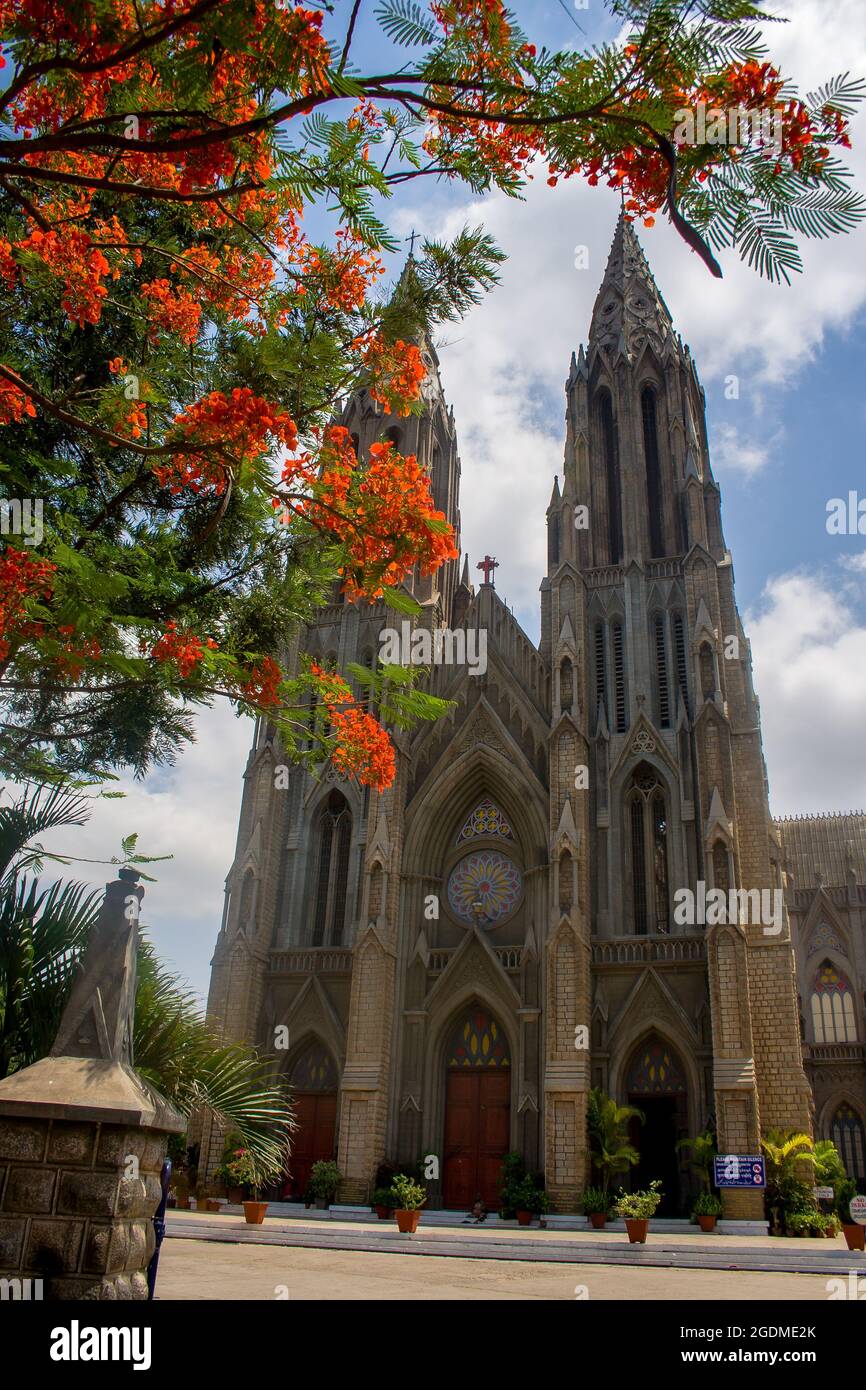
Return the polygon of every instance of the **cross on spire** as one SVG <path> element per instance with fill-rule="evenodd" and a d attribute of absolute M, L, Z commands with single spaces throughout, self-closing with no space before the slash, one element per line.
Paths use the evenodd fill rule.
<path fill-rule="evenodd" d="M 490 584 L 495 587 L 492 577 L 493 571 L 499 566 L 499 562 L 494 558 L 486 554 L 482 561 L 477 564 L 476 568 L 484 571 L 484 575 L 483 584 Z"/>
<path fill-rule="evenodd" d="M 413 228 L 411 235 L 404 239 L 410 243 L 410 250 L 409 255 L 414 256 L 414 244 L 419 235 Z"/>

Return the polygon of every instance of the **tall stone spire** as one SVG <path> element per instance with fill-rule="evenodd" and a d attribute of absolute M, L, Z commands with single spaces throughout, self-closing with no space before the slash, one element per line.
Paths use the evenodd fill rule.
<path fill-rule="evenodd" d="M 632 224 L 621 211 L 616 227 L 605 272 L 596 300 L 591 321 L 589 340 L 590 347 L 605 347 L 614 358 L 622 354 L 633 360 L 648 340 L 659 357 L 676 345 L 671 315 L 658 289 Z"/>

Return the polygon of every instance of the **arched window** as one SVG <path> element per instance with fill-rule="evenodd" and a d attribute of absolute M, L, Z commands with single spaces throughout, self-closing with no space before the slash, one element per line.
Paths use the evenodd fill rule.
<path fill-rule="evenodd" d="M 596 707 L 593 712 L 594 720 L 597 716 L 599 705 L 603 710 L 607 719 L 608 715 L 607 702 L 606 658 L 605 643 L 605 628 L 601 622 L 595 625 L 594 636 L 594 655 L 595 677 Z"/>
<path fill-rule="evenodd" d="M 826 1043 L 857 1042 L 857 1034 L 853 993 L 846 977 L 839 972 L 829 959 L 825 959 L 817 971 L 811 1001 L 811 1007 L 814 1041 L 819 1044 Z"/>
<path fill-rule="evenodd" d="M 721 841 L 716 841 L 713 847 L 712 855 L 713 871 L 713 888 L 722 889 L 727 895 L 731 887 L 729 869 L 729 860 L 727 846 Z"/>
<path fill-rule="evenodd" d="M 836 1111 L 832 1121 L 830 1136 L 836 1146 L 849 1177 L 861 1180 L 866 1178 L 866 1136 L 863 1124 L 851 1105 L 845 1102 Z"/>
<path fill-rule="evenodd" d="M 641 397 L 647 494 L 651 557 L 662 557 L 665 553 L 663 505 L 658 440 L 656 394 L 650 386 L 642 391 Z"/>
<path fill-rule="evenodd" d="M 665 614 L 657 613 L 652 619 L 655 656 L 657 705 L 660 728 L 669 728 L 671 724 L 671 708 L 667 653 L 667 640 Z"/>
<path fill-rule="evenodd" d="M 391 427 L 385 433 L 384 439 L 393 445 L 396 452 L 400 452 L 401 444 L 401 433 L 400 429 L 396 427 Z"/>
<path fill-rule="evenodd" d="M 560 555 L 560 516 L 557 512 L 550 516 L 548 524 L 548 562 L 550 567 L 559 563 Z"/>
<path fill-rule="evenodd" d="M 571 711 L 573 698 L 573 670 L 571 660 L 566 657 L 560 665 L 560 706 L 563 711 Z"/>
<path fill-rule="evenodd" d="M 359 436 L 357 433 L 352 433 L 350 437 L 353 450 L 354 450 L 356 457 L 358 457 L 360 445 Z"/>
<path fill-rule="evenodd" d="M 665 793 L 657 772 L 645 762 L 635 770 L 626 794 L 627 830 L 630 847 L 633 931 L 636 935 L 665 934 L 669 931 L 669 883 L 668 814 Z"/>
<path fill-rule="evenodd" d="M 608 517 L 608 553 L 610 564 L 618 564 L 622 558 L 621 492 L 617 436 L 610 393 L 605 388 L 598 393 L 597 407 L 605 470 Z"/>
<path fill-rule="evenodd" d="M 572 907 L 573 887 L 573 863 L 571 854 L 566 850 L 560 857 L 559 866 L 559 907 L 562 912 L 568 911 Z"/>
<path fill-rule="evenodd" d="M 252 869 L 247 869 L 243 877 L 241 888 L 237 924 L 238 930 L 246 932 L 253 927 L 253 904 L 255 888 L 255 879 Z"/>
<path fill-rule="evenodd" d="M 714 699 L 716 687 L 715 665 L 711 648 L 708 643 L 703 643 L 700 648 L 699 655 L 699 666 L 702 698 L 706 701 Z"/>
<path fill-rule="evenodd" d="M 613 669 L 614 683 L 614 707 L 616 727 L 617 732 L 625 732 L 627 725 L 624 664 L 624 645 L 623 628 L 621 622 L 614 622 L 612 626 Z"/>
<path fill-rule="evenodd" d="M 312 935 L 312 946 L 341 944 L 344 924 L 351 835 L 351 814 L 345 798 L 338 791 L 332 791 L 319 817 L 317 828 L 316 885 Z"/>
<path fill-rule="evenodd" d="M 690 717 L 690 707 L 688 689 L 688 669 L 684 619 L 682 613 L 676 613 L 672 615 L 677 682 L 683 706 L 688 717 Z"/>

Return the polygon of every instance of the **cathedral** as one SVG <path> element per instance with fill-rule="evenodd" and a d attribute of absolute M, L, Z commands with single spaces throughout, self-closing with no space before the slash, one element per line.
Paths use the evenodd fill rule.
<path fill-rule="evenodd" d="M 541 582 L 540 640 L 536 646 L 495 591 L 495 560 L 485 556 L 474 586 L 467 558 L 407 584 L 422 611 L 412 622 L 436 638 L 427 688 L 450 702 L 446 716 L 395 734 L 397 778 L 381 795 L 341 779 L 331 765 L 276 776 L 284 761 L 272 728 L 259 719 L 247 767 L 236 852 L 213 962 L 208 1015 L 223 1037 L 255 1043 L 292 1082 L 299 1119 L 287 1196 L 302 1197 L 313 1161 L 336 1157 L 344 1202 L 368 1202 L 379 1168 L 432 1156 L 429 1206 L 467 1210 L 477 1197 L 497 1208 L 501 1157 L 516 1150 L 544 1179 L 554 1212 L 577 1211 L 588 1178 L 587 1099 L 594 1086 L 643 1112 L 631 1131 L 641 1161 L 626 1181 L 637 1187 L 661 1179 L 668 1215 L 685 1214 L 696 1184 L 680 1141 L 712 1127 L 722 1153 L 758 1154 L 766 1130 L 795 1128 L 835 1139 L 851 1175 L 866 1176 L 866 820 L 862 813 L 772 820 L 749 643 L 737 607 L 696 364 L 675 328 L 631 224 L 620 217 L 588 333 L 567 374 L 564 467 L 547 506 L 547 571 Z M 435 500 L 459 536 L 460 464 L 454 415 L 444 399 L 434 345 L 423 336 L 424 412 L 395 424 L 363 390 L 347 401 L 342 416 L 360 454 L 385 436 L 428 468 Z M 308 628 L 288 636 L 291 660 L 306 652 L 324 664 L 374 666 L 399 619 L 381 605 L 347 604 L 336 591 Z M 761 1219 L 762 1192 L 739 1188 L 723 1194 L 727 1218 Z M 204 1132 L 201 1158 L 207 1172 L 220 1160 L 220 1135 Z"/>

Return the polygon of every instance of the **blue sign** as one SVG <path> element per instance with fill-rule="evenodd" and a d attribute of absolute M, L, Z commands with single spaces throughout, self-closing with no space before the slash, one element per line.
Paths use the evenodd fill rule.
<path fill-rule="evenodd" d="M 714 1185 L 719 1188 L 766 1188 L 765 1162 L 763 1156 L 755 1155 L 720 1154 L 714 1157 Z"/>

